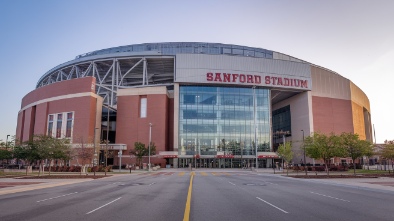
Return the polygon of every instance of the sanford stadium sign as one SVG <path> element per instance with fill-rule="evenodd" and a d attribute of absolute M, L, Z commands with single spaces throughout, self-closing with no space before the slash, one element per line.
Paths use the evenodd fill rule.
<path fill-rule="evenodd" d="M 209 82 L 215 82 L 232 83 L 261 85 L 268 86 L 277 86 L 297 88 L 303 88 L 308 89 L 308 80 L 299 79 L 295 78 L 291 78 L 272 76 L 267 75 L 265 76 L 245 74 L 220 73 L 216 73 L 208 72 L 206 75 L 206 80 Z"/>

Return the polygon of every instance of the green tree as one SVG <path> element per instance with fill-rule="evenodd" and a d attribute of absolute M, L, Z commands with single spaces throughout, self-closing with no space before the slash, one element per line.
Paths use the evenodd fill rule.
<path fill-rule="evenodd" d="M 384 148 L 382 149 L 381 153 L 382 157 L 383 157 L 387 159 L 391 160 L 392 168 L 394 165 L 393 161 L 394 159 L 394 144 L 392 143 L 390 143 L 386 142 L 386 144 Z"/>
<path fill-rule="evenodd" d="M 50 148 L 52 144 L 52 137 L 45 135 L 34 135 L 32 140 L 27 141 L 26 145 L 28 146 L 27 152 L 28 154 L 28 156 L 27 156 L 30 162 L 37 161 L 39 162 L 39 177 L 41 174 L 42 169 L 43 171 L 43 162 L 44 160 L 49 158 L 50 156 Z"/>
<path fill-rule="evenodd" d="M 2 142 L 4 141 L 0 140 L 0 164 L 3 164 L 3 161 L 6 160 L 8 165 L 9 162 L 7 162 L 15 157 L 13 157 L 14 139 L 11 139 L 13 140 L 6 142 Z"/>
<path fill-rule="evenodd" d="M 142 158 L 144 156 L 148 153 L 145 152 L 147 152 L 147 148 L 145 148 L 145 144 L 144 144 L 140 142 L 135 142 L 134 145 L 134 149 L 130 151 L 130 153 L 136 156 L 138 163 L 139 166 L 141 166 Z"/>
<path fill-rule="evenodd" d="M 150 145 L 150 153 L 151 155 L 155 155 L 156 153 L 156 147 L 154 142 L 151 142 Z M 149 149 L 147 148 L 146 156 L 147 155 L 149 154 Z"/>
<path fill-rule="evenodd" d="M 2 164 L 4 160 L 8 160 L 13 158 L 13 154 L 12 150 L 9 149 L 5 147 L 1 146 L 0 147 L 0 164 Z"/>
<path fill-rule="evenodd" d="M 289 164 L 293 157 L 293 154 L 291 142 L 285 142 L 284 144 L 280 144 L 277 151 L 278 155 L 288 164 Z M 287 177 L 288 175 L 288 171 L 289 167 L 287 165 Z"/>
<path fill-rule="evenodd" d="M 138 164 L 140 167 L 142 163 L 142 158 L 149 155 L 149 147 L 146 147 L 146 145 L 140 142 L 135 142 L 134 145 L 134 149 L 129 152 L 137 157 Z M 156 153 L 156 147 L 154 142 L 151 142 L 150 145 L 150 155 L 155 155 Z"/>
<path fill-rule="evenodd" d="M 68 139 L 58 139 L 51 137 L 49 141 L 50 142 L 49 147 L 48 158 L 50 167 L 49 168 L 49 176 L 51 172 L 52 163 L 50 163 L 54 160 L 66 160 L 70 159 L 70 155 L 69 154 L 71 150 L 71 146 L 68 144 L 70 143 Z"/>
<path fill-rule="evenodd" d="M 49 160 L 51 166 L 51 161 L 55 159 L 60 159 L 65 160 L 69 159 L 69 152 L 71 148 L 67 139 L 57 139 L 50 136 L 44 135 L 36 135 L 30 140 L 19 144 L 14 147 L 14 158 L 21 159 L 28 163 L 30 165 L 35 162 L 39 161 L 39 168 L 40 166 L 39 175 L 40 175 L 42 168 L 42 164 L 45 159 Z M 51 168 L 48 169 L 51 170 Z"/>
<path fill-rule="evenodd" d="M 316 132 L 311 136 L 305 137 L 304 145 L 307 156 L 313 158 L 318 159 L 322 159 L 325 163 L 325 168 L 328 176 L 329 174 L 329 170 L 328 166 L 330 163 L 330 159 L 334 157 L 340 157 L 345 155 L 345 151 L 341 146 L 340 137 L 332 133 L 332 134 L 328 135 Z"/>
<path fill-rule="evenodd" d="M 358 134 L 348 133 L 342 133 L 340 136 L 341 147 L 344 148 L 345 152 L 345 156 L 348 157 L 352 158 L 353 162 L 354 174 L 355 176 L 356 172 L 355 160 L 361 157 L 366 156 L 370 156 L 373 154 L 373 150 L 372 143 L 368 141 L 364 140 L 360 140 Z"/>

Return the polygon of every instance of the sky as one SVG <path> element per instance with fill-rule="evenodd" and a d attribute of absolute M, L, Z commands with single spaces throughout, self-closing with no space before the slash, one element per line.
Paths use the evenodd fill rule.
<path fill-rule="evenodd" d="M 262 48 L 283 53 L 329 69 L 349 79 L 364 91 L 370 100 L 372 123 L 375 129 L 377 143 L 381 143 L 385 140 L 394 140 L 394 132 L 390 128 L 394 123 L 392 98 L 394 85 L 394 1 L 390 0 L 297 0 L 197 0 L 193 1 L 183 0 L 147 0 L 141 1 L 127 0 L 66 0 L 0 0 L 0 75 L 3 83 L 0 89 L 2 107 L 0 113 L 0 140 L 6 141 L 7 135 L 15 136 L 18 112 L 24 95 L 35 89 L 36 83 L 42 75 L 55 66 L 74 59 L 77 55 L 96 50 L 131 44 L 161 42 L 200 42 L 223 43 Z"/>

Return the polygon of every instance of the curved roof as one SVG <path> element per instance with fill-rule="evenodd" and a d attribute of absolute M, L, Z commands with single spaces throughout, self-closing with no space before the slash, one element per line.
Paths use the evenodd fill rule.
<path fill-rule="evenodd" d="M 37 82 L 36 88 L 43 86 L 49 83 L 56 82 L 60 80 L 64 80 L 63 76 L 68 79 L 73 75 L 78 76 L 78 70 L 67 70 L 68 73 L 63 73 L 64 70 L 73 65 L 95 60 L 99 60 L 117 58 L 149 56 L 172 56 L 183 53 L 192 54 L 206 54 L 219 55 L 221 54 L 237 56 L 253 57 L 270 59 L 274 59 L 274 52 L 266 49 L 235 45 L 228 44 L 214 43 L 188 42 L 168 42 L 166 43 L 149 43 L 137 44 L 115 47 L 104 49 L 94 51 L 79 55 L 73 60 L 60 64 L 46 72 Z M 53 77 L 56 72 L 59 72 L 55 78 Z M 67 74 L 70 77 L 66 77 Z M 44 83 L 45 80 L 48 83 Z"/>
<path fill-rule="evenodd" d="M 215 54 L 225 54 L 243 56 L 257 57 L 268 58 L 273 58 L 273 51 L 268 50 L 260 48 L 256 48 L 229 44 L 213 43 L 189 42 L 170 42 L 166 43 L 150 43 L 136 44 L 116 47 L 98 50 L 90 52 L 76 56 L 76 59 L 97 55 L 112 54 L 120 53 L 125 52 L 158 52 L 163 55 L 174 55 L 178 53 L 192 53 Z"/>

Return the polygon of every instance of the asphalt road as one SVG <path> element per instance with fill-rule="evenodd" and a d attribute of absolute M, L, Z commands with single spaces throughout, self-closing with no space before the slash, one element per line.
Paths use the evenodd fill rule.
<path fill-rule="evenodd" d="M 0 196 L 0 221 L 14 220 L 81 220 L 85 221 L 94 220 L 167 220 L 171 221 L 186 220 L 200 221 L 213 220 L 289 220 L 293 221 L 302 220 L 355 220 L 359 221 L 384 220 L 394 220 L 394 192 L 373 190 L 326 184 L 322 181 L 301 180 L 281 177 L 276 175 L 247 172 L 162 172 L 115 176 L 81 183 L 4 195 Z M 192 186 L 190 182 L 193 173 Z"/>

